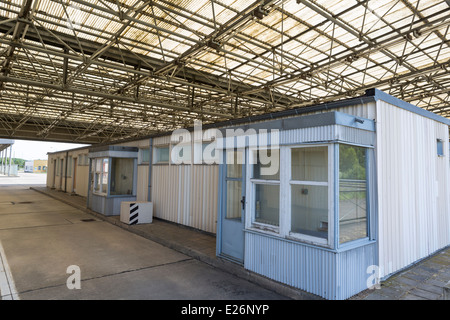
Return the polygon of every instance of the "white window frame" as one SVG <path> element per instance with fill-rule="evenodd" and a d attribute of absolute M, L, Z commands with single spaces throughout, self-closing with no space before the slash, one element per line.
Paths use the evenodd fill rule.
<path fill-rule="evenodd" d="M 154 146 L 153 149 L 153 164 L 170 164 L 171 152 L 171 150 L 170 145 L 161 145 L 157 146 Z M 168 153 L 169 159 L 164 161 L 160 161 L 159 158 L 161 148 L 162 149 L 168 149 Z"/>
<path fill-rule="evenodd" d="M 332 247 L 334 243 L 334 232 L 335 228 L 334 223 L 334 216 L 335 212 L 334 207 L 334 179 L 335 181 L 334 173 L 336 164 L 334 158 L 335 149 L 334 144 L 304 144 L 300 145 L 293 145 L 288 147 L 289 149 L 288 155 L 286 163 L 287 168 L 286 168 L 288 180 L 288 188 L 282 192 L 287 196 L 286 220 L 288 223 L 287 227 L 289 231 L 287 236 L 292 239 L 323 246 Z M 318 186 L 328 186 L 328 235 L 327 239 L 312 236 L 291 231 L 291 224 L 292 210 L 291 206 L 292 186 L 295 185 Z M 292 149 L 322 147 L 326 146 L 328 149 L 328 177 L 327 182 L 312 181 L 292 180 Z"/>
<path fill-rule="evenodd" d="M 372 218 L 371 209 L 371 203 L 370 201 L 371 195 L 369 194 L 370 190 L 370 178 L 371 165 L 369 151 L 374 149 L 373 146 L 362 145 L 351 143 L 347 143 L 341 142 L 336 144 L 337 146 L 337 150 L 339 150 L 340 145 L 354 146 L 364 148 L 366 153 L 366 215 L 367 223 L 366 221 L 367 235 L 364 237 L 354 239 L 346 242 L 340 243 L 340 228 L 336 227 L 338 231 L 336 233 L 336 243 L 339 249 L 344 249 L 347 247 L 352 247 L 356 243 L 362 243 L 373 240 L 373 235 L 371 229 Z M 336 190 L 337 196 L 338 198 L 340 193 L 339 178 L 339 173 L 340 171 L 339 162 L 340 153 L 337 162 L 336 167 L 337 173 Z M 336 211 L 336 221 L 339 225 L 340 208 L 338 207 Z"/>
<path fill-rule="evenodd" d="M 292 240 L 329 248 L 333 248 L 334 244 L 334 236 L 335 224 L 334 219 L 335 209 L 334 200 L 336 163 L 335 162 L 335 143 L 320 143 L 316 144 L 299 144 L 283 146 L 279 146 L 280 154 L 280 180 L 272 180 L 256 179 L 252 178 L 253 173 L 252 162 L 254 155 L 255 148 L 249 148 L 246 175 L 247 186 L 246 197 L 246 211 L 245 228 L 251 230 Z M 296 184 L 313 185 L 324 185 L 328 186 L 328 235 L 327 239 L 291 232 L 291 186 Z M 297 181 L 291 179 L 291 151 L 293 148 L 312 147 L 324 147 L 325 145 L 328 149 L 328 182 Z M 279 185 L 280 198 L 279 209 L 279 226 L 275 226 L 255 221 L 255 188 L 256 184 Z"/>
<path fill-rule="evenodd" d="M 150 158 L 150 148 L 141 148 L 139 149 L 138 158 L 138 164 L 149 164 L 151 159 Z M 144 152 L 148 152 L 148 157 L 149 157 L 148 161 L 144 161 Z"/>
<path fill-rule="evenodd" d="M 281 147 L 276 147 L 280 152 L 280 169 L 280 176 L 279 180 L 274 180 L 258 179 L 252 178 L 253 174 L 253 167 L 255 154 L 253 154 L 262 148 L 248 148 L 248 155 L 246 165 L 247 165 L 246 172 L 246 178 L 248 187 L 246 193 L 246 198 L 250 201 L 246 201 L 246 229 L 253 229 L 265 233 L 280 235 L 280 233 L 282 222 L 282 194 L 281 190 L 282 170 L 281 158 L 282 156 L 281 151 Z M 280 202 L 279 203 L 279 219 L 278 226 L 273 225 L 255 221 L 255 201 L 256 185 L 278 185 L 280 194 L 279 195 Z"/>
<path fill-rule="evenodd" d="M 93 166 L 92 175 L 93 173 L 93 178 L 92 193 L 96 195 L 107 196 L 109 188 L 110 180 L 110 163 L 111 161 L 109 157 L 100 157 L 98 158 L 93 158 L 92 164 Z M 100 175 L 100 181 L 102 181 L 104 173 L 108 175 L 107 176 L 106 193 L 102 191 L 102 182 L 99 188 L 99 191 L 96 190 L 97 183 L 96 174 Z M 106 158 L 108 161 L 108 171 L 105 172 L 103 169 L 103 163 Z M 97 162 L 100 161 L 101 165 L 100 171 L 97 170 Z"/>

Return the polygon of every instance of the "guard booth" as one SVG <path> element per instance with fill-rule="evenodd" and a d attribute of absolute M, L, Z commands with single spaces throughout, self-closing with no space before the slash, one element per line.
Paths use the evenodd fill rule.
<path fill-rule="evenodd" d="M 121 202 L 126 201 L 136 201 L 137 185 L 137 168 L 138 148 L 134 147 L 112 146 L 90 148 L 88 156 L 90 160 L 89 179 L 88 208 L 96 212 L 106 215 L 120 215 Z"/>

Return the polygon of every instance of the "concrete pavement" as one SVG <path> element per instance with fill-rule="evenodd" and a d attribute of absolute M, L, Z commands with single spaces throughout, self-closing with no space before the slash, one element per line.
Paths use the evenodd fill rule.
<path fill-rule="evenodd" d="M 286 297 L 213 267 L 189 256 L 115 226 L 74 207 L 22 186 L 1 185 L 0 190 L 0 243 L 3 249 L 3 268 L 7 264 L 11 272 L 19 298 L 24 300 L 75 299 L 113 300 L 126 299 L 173 299 L 177 300 L 192 299 L 208 300 L 213 299 L 227 299 L 278 300 Z M 79 280 L 81 289 L 69 288 Z"/>
<path fill-rule="evenodd" d="M 92 215 L 116 225 L 129 231 L 155 241 L 199 260 L 232 273 L 242 278 L 256 283 L 293 299 L 320 299 L 315 296 L 283 285 L 244 270 L 242 266 L 217 258 L 215 254 L 215 237 L 192 229 L 155 219 L 152 224 L 135 225 L 131 226 L 121 223 L 118 216 L 106 217 L 91 211 Z M 350 298 L 349 300 L 442 300 L 444 288 L 450 280 L 450 248 L 449 247 L 398 273 L 381 283 L 381 287 L 377 289 L 366 290 Z M 84 198 L 40 187 L 33 187 L 33 189 L 65 202 L 75 207 L 86 210 L 86 202 Z"/>

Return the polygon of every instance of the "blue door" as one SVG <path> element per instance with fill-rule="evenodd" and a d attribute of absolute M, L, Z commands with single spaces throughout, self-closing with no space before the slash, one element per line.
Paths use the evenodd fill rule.
<path fill-rule="evenodd" d="M 221 255 L 232 259 L 238 262 L 242 263 L 244 259 L 244 234 L 245 186 L 245 166 L 244 162 L 245 156 L 245 150 L 240 149 L 234 150 L 227 150 L 224 154 L 226 161 L 223 166 L 224 173 L 223 186 L 222 184 L 223 195 L 221 215 Z"/>

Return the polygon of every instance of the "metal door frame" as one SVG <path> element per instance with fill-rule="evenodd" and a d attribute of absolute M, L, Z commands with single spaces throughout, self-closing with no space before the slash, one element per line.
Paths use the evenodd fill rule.
<path fill-rule="evenodd" d="M 248 148 L 235 148 L 236 151 L 241 151 L 243 154 L 242 174 L 240 178 L 227 178 L 227 172 L 226 155 L 228 150 L 221 150 L 222 154 L 220 156 L 223 161 L 219 166 L 219 193 L 218 216 L 219 224 L 217 230 L 217 238 L 216 251 L 217 255 L 241 264 L 244 262 L 245 246 L 244 232 L 245 224 L 246 198 L 245 200 L 246 192 L 246 168 L 248 153 Z M 238 221 L 236 221 L 236 228 L 240 228 L 242 231 L 242 257 L 237 257 L 223 252 L 224 221 L 231 222 L 228 226 L 233 223 L 231 219 L 225 221 L 227 198 L 227 181 L 241 181 L 241 216 L 240 226 L 238 226 Z"/>

